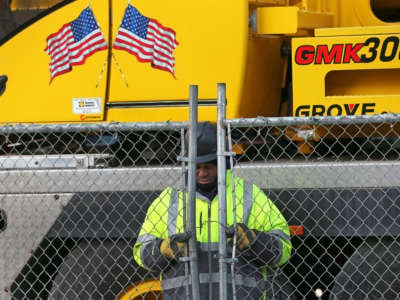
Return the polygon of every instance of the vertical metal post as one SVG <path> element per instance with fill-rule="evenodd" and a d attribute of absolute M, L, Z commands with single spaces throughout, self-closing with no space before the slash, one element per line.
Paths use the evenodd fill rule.
<path fill-rule="evenodd" d="M 226 102 L 226 85 L 223 83 L 218 83 L 218 92 L 217 103 L 218 107 L 217 126 L 217 141 L 218 145 L 217 149 L 218 177 L 219 223 L 219 299 L 223 300 L 227 300 L 227 261 L 226 228 L 227 219 L 226 214 L 226 169 L 225 146 L 226 142 L 225 137 L 224 121 L 226 116 L 225 110 Z"/>
<path fill-rule="evenodd" d="M 197 128 L 198 116 L 197 112 L 198 108 L 198 87 L 195 85 L 190 85 L 190 100 L 189 107 L 190 123 L 189 127 L 188 166 L 188 208 L 189 226 L 192 236 L 189 241 L 189 247 L 190 265 L 192 285 L 192 299 L 196 300 L 200 299 L 199 281 L 198 262 L 198 257 L 196 243 L 197 240 L 196 235 L 196 169 L 197 147 Z"/>
<path fill-rule="evenodd" d="M 233 246 L 231 260 L 231 271 L 232 293 L 232 300 L 237 300 L 236 293 L 235 270 L 236 253 L 237 237 L 236 239 L 237 217 L 236 192 L 235 191 L 234 168 L 233 156 L 234 154 L 232 150 L 232 136 L 231 127 L 229 123 L 227 126 L 228 145 L 228 149 L 230 154 L 229 156 L 231 172 L 231 192 L 233 211 L 233 225 L 235 229 L 235 234 L 233 238 Z"/>
<path fill-rule="evenodd" d="M 186 167 L 187 162 L 183 158 L 181 163 L 182 169 L 182 189 L 183 205 L 182 209 L 183 213 L 183 230 L 185 233 L 188 232 L 187 215 L 187 207 L 186 186 L 187 182 L 186 175 L 187 170 Z M 186 153 L 185 144 L 185 133 L 183 127 L 181 130 L 181 157 L 185 157 Z M 188 278 L 190 276 L 189 273 L 190 262 L 191 261 L 187 260 L 183 263 L 185 263 L 185 278 Z M 189 284 L 185 284 L 185 289 L 186 299 L 190 299 L 190 289 Z M 189 250 L 188 243 L 186 243 L 184 249 L 184 255 L 185 257 L 189 257 Z"/>

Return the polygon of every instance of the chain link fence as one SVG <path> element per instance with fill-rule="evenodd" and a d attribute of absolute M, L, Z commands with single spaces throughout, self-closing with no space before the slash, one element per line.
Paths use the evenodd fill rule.
<path fill-rule="evenodd" d="M 170 237 L 167 226 L 174 216 L 187 219 L 185 207 L 179 206 L 173 214 L 169 205 L 172 191 L 186 189 L 187 162 L 179 160 L 188 123 L 2 126 L 0 130 L 0 292 L 0 299 L 162 299 L 162 286 L 159 280 L 160 271 L 165 273 L 180 264 L 179 276 L 188 274 L 191 254 L 186 251 L 179 262 L 168 260 L 152 270 L 144 268 L 133 258 L 133 249 L 147 214 L 152 210 L 163 213 L 152 219 L 150 231 L 158 230 L 159 237 Z M 229 299 L 257 299 L 248 287 L 272 299 L 396 299 L 400 293 L 400 181 L 399 172 L 400 138 L 400 117 L 396 115 L 377 116 L 312 118 L 267 118 L 228 120 L 223 123 L 227 134 L 228 153 L 235 152 L 234 156 L 227 158 L 227 165 L 233 176 L 245 179 L 233 185 L 236 197 L 232 197 L 232 189 L 226 189 L 227 196 L 237 199 L 237 209 L 226 208 L 237 213 L 237 223 L 244 221 L 243 210 L 239 209 L 245 183 L 253 183 L 262 190 L 252 196 L 257 197 L 263 192 L 283 215 L 290 227 L 292 249 L 290 259 L 280 267 L 269 266 L 261 281 L 248 282 L 238 275 L 243 271 L 255 276 L 261 264 L 257 256 L 249 256 L 233 247 L 238 242 L 228 237 L 226 279 Z M 202 238 L 205 232 L 214 232 L 218 222 L 211 222 L 206 210 L 197 221 L 196 234 Z M 218 249 L 212 244 L 204 253 L 212 252 L 213 264 L 199 264 L 199 273 L 218 273 Z M 201 290 L 203 282 L 215 282 L 206 289 L 218 289 L 219 278 L 199 276 Z M 262 223 L 261 216 L 270 211 L 269 207 L 258 207 L 253 221 Z M 184 223 L 177 218 L 175 232 L 185 232 Z M 243 258 L 253 267 L 246 271 L 240 262 Z M 190 296 L 190 280 L 185 280 L 183 286 Z M 204 251 L 199 247 L 197 251 L 200 261 Z M 227 227 L 235 222 L 228 215 Z M 169 186 L 173 189 L 159 193 Z M 186 193 L 178 193 L 184 200 Z M 157 199 L 158 205 L 149 206 Z M 267 219 L 271 223 L 280 219 Z"/>
<path fill-rule="evenodd" d="M 277 118 L 227 121 L 230 135 L 239 153 L 234 171 L 237 175 L 245 177 L 261 187 L 281 210 L 291 226 L 293 250 L 290 262 L 273 275 L 279 279 L 278 293 L 286 293 L 278 299 L 318 299 L 396 299 L 400 291 L 399 235 L 400 223 L 399 210 L 400 196 L 398 174 L 400 166 L 398 162 L 400 148 L 399 131 L 399 116 L 377 116 L 306 118 Z"/>

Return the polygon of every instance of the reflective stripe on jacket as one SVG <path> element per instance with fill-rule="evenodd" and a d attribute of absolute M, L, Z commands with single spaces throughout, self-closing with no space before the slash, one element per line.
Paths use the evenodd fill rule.
<path fill-rule="evenodd" d="M 264 276 L 263 270 L 268 266 L 277 266 L 286 262 L 290 258 L 291 246 L 287 222 L 278 209 L 257 186 L 247 183 L 242 179 L 236 176 L 234 188 L 236 197 L 232 197 L 232 189 L 230 172 L 229 170 L 226 178 L 227 216 L 227 226 L 233 225 L 234 216 L 234 199 L 236 203 L 236 223 L 243 223 L 256 232 L 257 237 L 256 241 L 246 253 L 238 253 L 238 260 L 235 266 L 235 282 L 238 291 L 243 290 L 249 299 L 256 299 L 263 296 Z M 160 257 L 158 246 L 160 241 L 174 234 L 183 232 L 183 192 L 168 187 L 155 200 L 149 208 L 134 248 L 134 257 L 138 264 L 146 268 L 162 272 L 163 296 L 169 294 L 171 299 L 176 298 L 171 295 L 185 296 L 184 286 L 189 283 L 184 272 L 184 264 L 179 262 L 172 262 Z M 213 300 L 218 290 L 218 260 L 214 254 L 218 253 L 219 226 L 218 219 L 218 196 L 211 201 L 197 192 L 196 199 L 196 235 L 198 243 L 199 265 L 199 274 L 202 299 L 208 299 L 213 295 Z M 230 281 L 231 275 L 227 274 Z"/>

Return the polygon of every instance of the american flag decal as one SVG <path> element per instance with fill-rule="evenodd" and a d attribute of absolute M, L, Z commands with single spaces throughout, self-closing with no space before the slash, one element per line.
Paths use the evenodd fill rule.
<path fill-rule="evenodd" d="M 143 16 L 136 8 L 129 4 L 124 12 L 124 16 L 114 42 L 113 47 L 115 49 L 124 50 L 131 54 L 135 55 L 140 62 L 150 62 L 152 67 L 170 72 L 174 76 L 175 59 L 173 53 L 178 44 L 176 37 L 175 31 L 160 24 L 157 20 Z"/>
<path fill-rule="evenodd" d="M 72 70 L 72 66 L 84 64 L 85 60 L 94 53 L 98 51 L 107 49 L 107 44 L 103 35 L 94 17 L 92 10 L 88 7 L 82 11 L 78 18 L 69 23 L 65 24 L 59 31 L 48 36 L 47 41 L 47 46 L 45 50 L 49 55 L 51 59 L 49 66 L 50 69 L 51 81 L 57 76 Z"/>

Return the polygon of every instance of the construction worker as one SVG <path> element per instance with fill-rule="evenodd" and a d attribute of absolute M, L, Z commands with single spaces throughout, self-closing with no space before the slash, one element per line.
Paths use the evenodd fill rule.
<path fill-rule="evenodd" d="M 236 299 L 261 299 L 265 296 L 266 272 L 267 267 L 277 267 L 283 264 L 289 259 L 291 252 L 291 243 L 289 237 L 289 229 L 286 221 L 278 209 L 266 195 L 256 186 L 236 177 L 232 183 L 230 170 L 228 169 L 226 179 L 227 217 L 227 229 L 228 245 L 232 245 L 234 234 L 237 241 L 235 250 L 237 259 L 235 266 L 234 276 L 236 291 Z M 190 238 L 190 234 L 184 233 L 183 192 L 170 187 L 168 187 L 156 198 L 149 208 L 134 248 L 134 257 L 137 263 L 147 269 L 161 273 L 163 293 L 163 299 L 185 299 L 187 294 L 184 287 L 190 283 L 190 279 L 185 276 L 185 263 L 178 259 L 184 255 L 184 244 Z M 219 233 L 218 212 L 217 177 L 217 138 L 215 125 L 208 122 L 198 123 L 197 137 L 196 234 L 198 245 L 198 263 L 201 299 L 218 299 L 219 288 L 218 257 L 218 237 Z M 236 228 L 233 228 L 234 207 L 231 184 L 235 184 L 236 218 Z M 228 279 L 228 299 L 232 299 L 231 275 L 229 270 Z"/>

